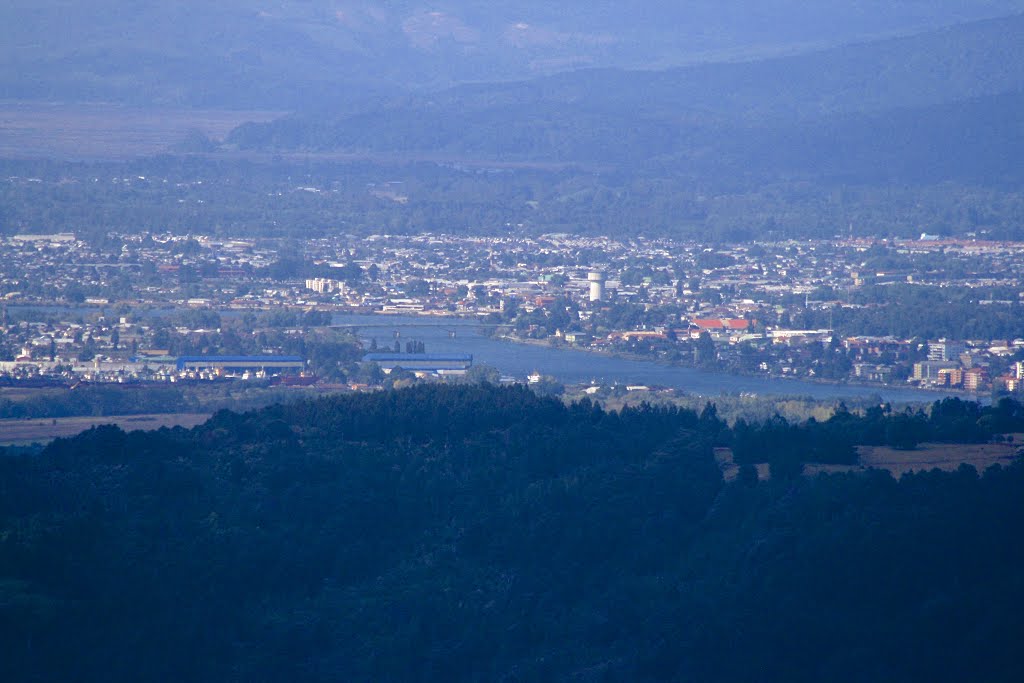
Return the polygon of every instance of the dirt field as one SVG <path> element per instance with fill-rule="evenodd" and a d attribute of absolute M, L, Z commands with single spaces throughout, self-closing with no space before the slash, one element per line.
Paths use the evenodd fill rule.
<path fill-rule="evenodd" d="M 8 419 L 0 420 L 0 446 L 9 445 L 21 445 L 35 443 L 46 443 L 55 438 L 73 436 L 96 425 L 115 424 L 126 431 L 153 430 L 163 427 L 181 426 L 190 428 L 205 422 L 210 416 L 206 414 L 145 414 L 136 415 L 97 417 L 77 417 L 46 419 Z"/>
<path fill-rule="evenodd" d="M 947 471 L 955 470 L 962 464 L 972 464 L 980 473 L 993 464 L 1006 465 L 1013 461 L 1018 453 L 1024 446 L 1018 434 L 1013 443 L 975 444 L 921 444 L 917 449 L 910 451 L 903 451 L 885 447 L 862 446 L 858 448 L 860 459 L 860 466 L 837 466 L 819 465 L 806 467 L 806 471 L 811 474 L 821 471 L 840 471 L 861 470 L 871 467 L 888 470 L 895 476 L 912 471 L 930 470 L 936 468 Z"/>
<path fill-rule="evenodd" d="M 963 463 L 973 465 L 980 473 L 993 464 L 1008 465 L 1024 450 L 1024 435 L 1016 434 L 1012 443 L 974 444 L 943 444 L 925 443 L 910 451 L 903 451 L 885 447 L 859 446 L 858 451 L 860 461 L 859 465 L 824 465 L 810 464 L 805 466 L 805 474 L 812 475 L 822 472 L 838 472 L 861 471 L 871 468 L 888 470 L 895 478 L 910 471 L 926 471 L 936 468 L 946 471 L 956 470 Z M 733 461 L 731 449 L 727 448 L 715 448 L 715 456 L 727 481 L 737 477 L 738 467 Z M 770 474 L 768 464 L 757 465 L 760 478 L 767 478 Z"/>

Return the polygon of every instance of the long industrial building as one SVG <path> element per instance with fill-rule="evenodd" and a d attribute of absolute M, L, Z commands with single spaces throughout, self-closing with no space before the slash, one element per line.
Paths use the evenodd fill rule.
<path fill-rule="evenodd" d="M 305 362 L 303 358 L 298 356 L 284 356 L 267 355 L 263 356 L 184 356 L 177 358 L 176 364 L 179 371 L 190 370 L 250 370 L 254 371 L 263 370 L 296 370 L 300 371 L 305 368 Z"/>
<path fill-rule="evenodd" d="M 426 354 L 394 353 L 369 353 L 364 356 L 364 361 L 377 363 L 385 373 L 389 373 L 395 368 L 400 367 L 405 370 L 422 373 L 451 374 L 462 374 L 471 367 L 473 359 L 472 354 Z"/>

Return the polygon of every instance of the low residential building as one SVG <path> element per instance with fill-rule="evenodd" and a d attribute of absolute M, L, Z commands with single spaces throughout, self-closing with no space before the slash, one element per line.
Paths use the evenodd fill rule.
<path fill-rule="evenodd" d="M 855 377 L 866 381 L 877 382 L 888 382 L 892 379 L 893 367 L 886 365 L 874 364 L 870 363 L 858 363 L 853 365 Z"/>
<path fill-rule="evenodd" d="M 964 373 L 964 388 L 969 391 L 979 391 L 985 388 L 988 381 L 988 374 L 986 369 L 982 367 L 976 367 L 968 369 Z"/>
<path fill-rule="evenodd" d="M 913 369 L 913 380 L 920 382 L 937 382 L 940 378 L 940 370 L 958 368 L 959 364 L 953 361 L 923 361 L 914 364 Z"/>
<path fill-rule="evenodd" d="M 963 384 L 963 378 L 964 374 L 962 368 L 949 368 L 939 370 L 938 374 L 939 380 L 939 384 L 943 386 L 958 387 Z"/>

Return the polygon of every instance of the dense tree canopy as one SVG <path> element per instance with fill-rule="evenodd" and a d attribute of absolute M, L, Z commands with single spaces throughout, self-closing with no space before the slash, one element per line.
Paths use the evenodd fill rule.
<path fill-rule="evenodd" d="M 1024 467 L 921 474 L 894 480 L 885 473 L 799 478 L 723 482 L 711 447 L 732 437 L 711 406 L 696 412 L 643 406 L 612 413 L 586 402 L 569 406 L 519 388 L 433 385 L 366 395 L 344 395 L 239 414 L 223 411 L 195 430 L 126 433 L 104 426 L 52 444 L 40 454 L 0 456 L 0 677 L 5 680 L 444 681 L 524 680 L 787 681 L 1017 680 L 1023 660 L 1017 643 L 1024 630 L 1019 529 L 1024 521 Z M 1018 424 L 1020 405 L 1007 403 L 988 409 L 946 402 L 935 407 L 925 424 L 967 420 Z M 760 426 L 809 433 L 889 418 L 839 414 L 834 423 Z"/>

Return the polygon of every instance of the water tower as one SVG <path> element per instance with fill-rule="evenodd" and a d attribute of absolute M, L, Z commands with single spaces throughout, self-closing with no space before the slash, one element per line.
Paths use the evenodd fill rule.
<path fill-rule="evenodd" d="M 601 302 L 604 298 L 604 290 L 606 278 L 604 273 L 600 271 L 592 271 L 588 273 L 588 279 L 590 286 L 590 292 L 589 297 L 591 302 Z"/>

